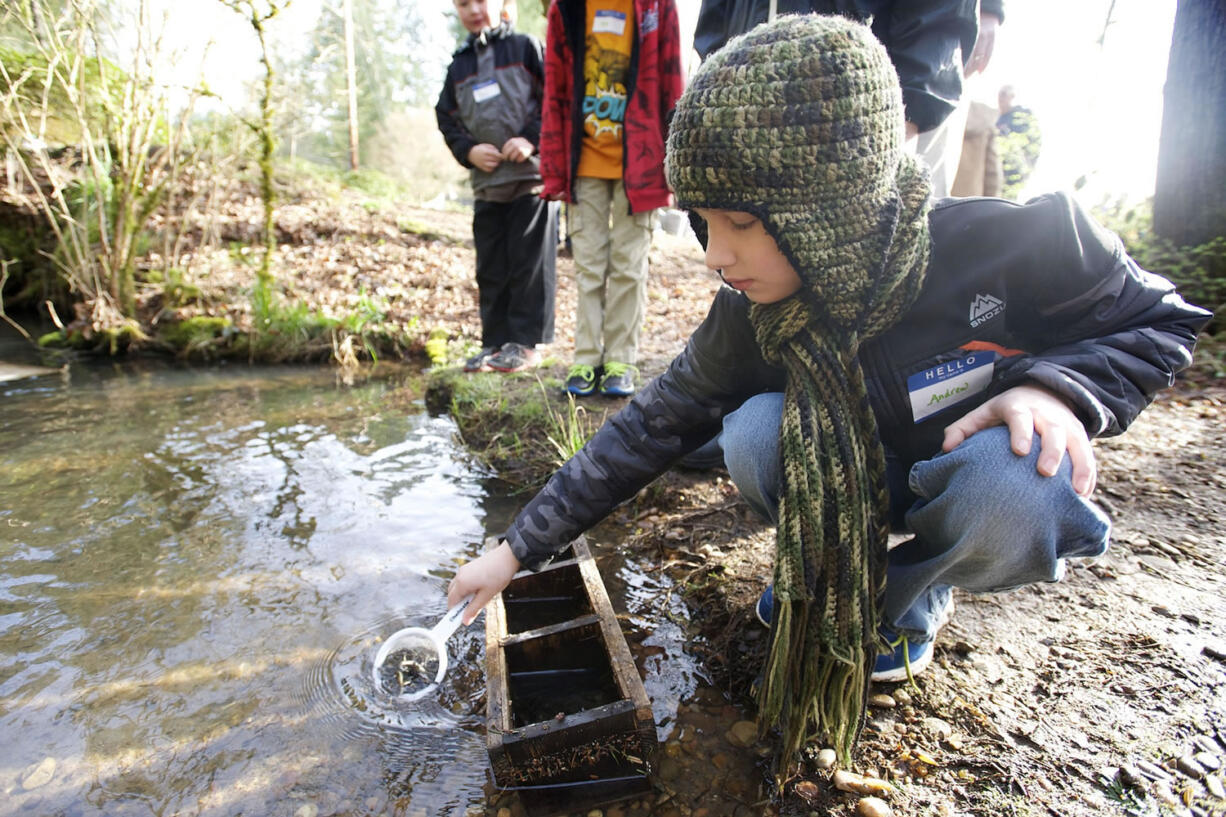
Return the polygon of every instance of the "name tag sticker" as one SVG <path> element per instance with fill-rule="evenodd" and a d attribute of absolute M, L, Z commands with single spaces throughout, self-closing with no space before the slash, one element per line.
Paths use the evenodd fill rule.
<path fill-rule="evenodd" d="M 960 402 L 985 390 L 992 381 L 996 353 L 991 351 L 979 351 L 960 359 L 951 360 L 912 375 L 907 378 L 907 387 L 913 414 L 914 422 L 918 423 L 937 412 Z"/>
<path fill-rule="evenodd" d="M 486 81 L 474 84 L 472 89 L 474 100 L 478 103 L 482 103 L 487 101 L 500 95 L 501 91 L 499 86 L 496 80 L 491 79 Z"/>
<path fill-rule="evenodd" d="M 624 13 L 611 10 L 596 10 L 594 18 L 592 32 L 609 34 L 620 36 L 625 32 L 626 17 Z"/>

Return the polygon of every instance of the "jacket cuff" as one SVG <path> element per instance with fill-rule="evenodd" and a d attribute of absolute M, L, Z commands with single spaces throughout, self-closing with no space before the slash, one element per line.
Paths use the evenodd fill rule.
<path fill-rule="evenodd" d="M 1093 393 L 1071 376 L 1062 368 L 1049 362 L 1038 361 L 1026 371 L 1001 382 L 995 392 L 999 393 L 1015 386 L 1031 383 L 1042 386 L 1062 398 L 1081 423 L 1092 440 L 1110 430 L 1113 416 Z"/>
<path fill-rule="evenodd" d="M 508 543 L 514 556 L 520 564 L 521 568 L 537 573 L 549 560 L 551 554 L 544 554 L 533 552 L 522 539 L 515 535 L 515 528 L 510 528 L 504 534 L 502 539 Z"/>

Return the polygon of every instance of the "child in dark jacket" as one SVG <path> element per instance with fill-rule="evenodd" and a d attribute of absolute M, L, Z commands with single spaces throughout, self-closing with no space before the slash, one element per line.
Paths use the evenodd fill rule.
<path fill-rule="evenodd" d="M 465 371 L 518 371 L 538 364 L 540 357 L 536 345 L 553 341 L 558 205 L 541 199 L 539 141 L 544 74 L 542 47 L 538 39 L 514 32 L 509 11 L 503 9 L 501 0 L 455 0 L 456 11 L 471 36 L 455 53 L 436 106 L 437 123 L 456 160 L 470 169 L 474 203 L 473 228 L 481 324 L 481 350 L 464 364 Z"/>
<path fill-rule="evenodd" d="M 1097 556 L 1108 546 L 1110 522 L 1091 500 L 1096 478 L 1092 438 L 1121 433 L 1190 360 L 1197 334 L 1211 316 L 1182 300 L 1168 281 L 1139 269 L 1118 240 L 1063 194 L 1041 196 L 1024 205 L 998 199 L 945 199 L 931 204 L 927 175 L 904 146 L 903 100 L 891 61 L 866 26 L 838 17 L 783 17 L 733 40 L 705 62 L 678 103 L 668 143 L 667 174 L 679 205 L 699 212 L 709 228 L 705 262 L 727 282 L 683 352 L 565 464 L 518 515 L 497 546 L 459 569 L 448 593 L 451 605 L 473 592 L 467 622 L 523 567 L 534 570 L 689 452 L 718 434 L 729 473 L 747 503 L 776 523 L 775 573 L 758 606 L 773 639 L 757 694 L 760 728 L 782 733 L 780 759 L 790 764 L 807 739 L 827 740 L 847 760 L 860 731 L 871 680 L 896 680 L 922 670 L 931 658 L 933 639 L 951 611 L 951 588 L 988 593 L 1061 578 L 1068 558 Z M 911 536 L 887 553 L 891 528 Z"/>
<path fill-rule="evenodd" d="M 678 19 L 674 0 L 554 0 L 548 11 L 547 54 L 541 156 L 546 198 L 569 201 L 567 223 L 574 259 L 578 293 L 574 360 L 565 386 L 572 395 L 587 396 L 598 390 L 606 396 L 625 397 L 636 389 L 638 339 L 645 312 L 648 257 L 657 210 L 671 200 L 663 172 L 664 144 L 669 117 L 683 86 Z"/>

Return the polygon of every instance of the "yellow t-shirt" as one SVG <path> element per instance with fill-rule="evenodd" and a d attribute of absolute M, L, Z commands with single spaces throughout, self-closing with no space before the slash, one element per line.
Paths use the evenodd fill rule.
<path fill-rule="evenodd" d="M 633 0 L 588 0 L 584 68 L 585 85 L 582 103 L 584 135 L 576 176 L 609 179 L 622 178 L 623 130 L 628 98 L 626 84 L 628 76 L 635 24 Z"/>

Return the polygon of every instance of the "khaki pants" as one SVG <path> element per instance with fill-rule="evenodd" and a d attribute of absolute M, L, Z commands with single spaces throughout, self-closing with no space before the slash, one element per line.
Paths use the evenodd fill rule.
<path fill-rule="evenodd" d="M 656 210 L 631 215 L 622 181 L 581 177 L 575 183 L 576 202 L 568 209 L 568 226 L 576 272 L 577 302 L 574 363 L 597 367 L 608 362 L 636 364 L 639 334 L 645 313 L 648 258 Z"/>

